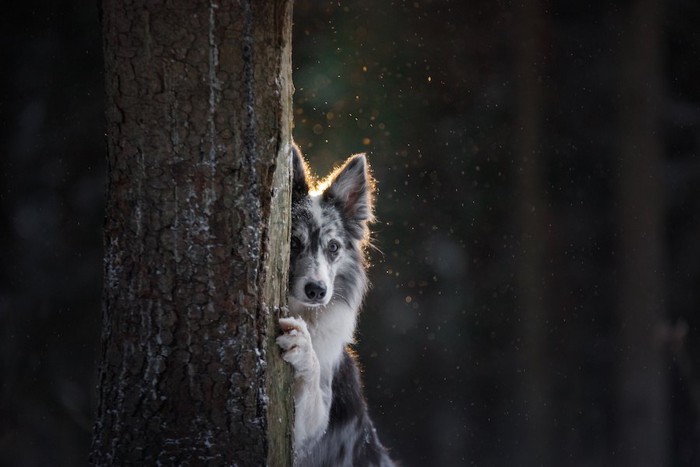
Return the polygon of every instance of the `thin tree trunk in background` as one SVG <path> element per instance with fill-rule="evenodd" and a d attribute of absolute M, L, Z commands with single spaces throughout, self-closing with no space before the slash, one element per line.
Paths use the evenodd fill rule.
<path fill-rule="evenodd" d="M 616 407 L 617 445 L 612 460 L 616 466 L 669 466 L 668 448 L 669 438 L 668 409 L 669 405 L 665 356 L 660 337 L 664 319 L 663 231 L 662 174 L 661 165 L 662 149 L 659 131 L 659 107 L 661 95 L 661 36 L 660 28 L 661 2 L 657 0 L 636 0 L 630 5 L 621 39 L 620 62 L 619 148 L 620 155 L 618 203 L 620 280 L 618 310 L 619 340 L 617 344 L 616 387 Z"/>
<path fill-rule="evenodd" d="M 274 341 L 276 317 L 286 298 L 289 235 L 291 123 L 291 0 L 206 2 L 186 0 L 163 2 L 104 0 L 103 10 L 109 177 L 105 242 L 105 274 L 102 357 L 99 378 L 99 404 L 90 461 L 98 465 L 291 465 L 291 401 L 289 394 L 290 373 L 279 357 Z"/>
<path fill-rule="evenodd" d="M 519 231 L 520 253 L 517 261 L 516 282 L 522 351 L 521 362 L 523 371 L 519 393 L 524 400 L 518 457 L 523 465 L 549 465 L 550 409 L 547 345 L 547 306 L 545 298 L 545 280 L 544 247 L 546 243 L 546 203 L 542 178 L 543 155 L 539 145 L 543 107 L 542 87 L 540 81 L 543 74 L 545 56 L 543 40 L 544 7 L 539 1 L 523 2 L 516 10 L 517 34 L 513 35 L 515 41 L 516 103 L 515 131 L 517 135 L 514 149 L 519 165 L 519 186 L 517 210 Z"/>

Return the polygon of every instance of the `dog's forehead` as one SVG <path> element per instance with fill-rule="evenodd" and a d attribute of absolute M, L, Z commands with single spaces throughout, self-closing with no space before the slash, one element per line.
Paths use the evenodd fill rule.
<path fill-rule="evenodd" d="M 336 206 L 330 203 L 324 202 L 321 197 L 309 197 L 293 206 L 292 212 L 292 229 L 296 235 L 308 236 L 313 232 L 319 232 L 323 235 L 339 235 L 342 225 L 342 219 Z"/>

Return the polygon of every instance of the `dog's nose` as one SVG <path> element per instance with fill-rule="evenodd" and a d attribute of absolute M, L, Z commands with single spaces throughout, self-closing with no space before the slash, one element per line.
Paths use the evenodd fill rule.
<path fill-rule="evenodd" d="M 322 282 L 308 282 L 305 286 L 304 290 L 307 298 L 314 301 L 318 301 L 324 298 L 327 290 L 325 284 Z"/>

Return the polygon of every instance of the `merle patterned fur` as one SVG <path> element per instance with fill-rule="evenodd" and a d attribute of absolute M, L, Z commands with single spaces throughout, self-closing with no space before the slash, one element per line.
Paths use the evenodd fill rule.
<path fill-rule="evenodd" d="M 296 146 L 293 152 L 292 230 L 289 309 L 293 317 L 279 320 L 283 333 L 278 339 L 285 360 L 294 366 L 295 374 L 295 466 L 390 466 L 394 465 L 378 438 L 368 413 L 356 360 L 348 346 L 352 343 L 357 316 L 367 286 L 364 253 L 369 237 L 368 223 L 372 221 L 373 184 L 364 155 L 355 155 L 325 180 L 315 185 Z"/>

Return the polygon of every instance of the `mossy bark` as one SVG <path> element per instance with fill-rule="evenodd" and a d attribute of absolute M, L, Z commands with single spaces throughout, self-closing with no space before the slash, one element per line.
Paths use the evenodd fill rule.
<path fill-rule="evenodd" d="M 291 126 L 291 0 L 257 2 L 176 0 L 165 2 L 104 0 L 103 9 L 109 181 L 106 218 L 102 358 L 99 377 L 99 402 L 91 459 L 97 465 L 197 465 L 207 463 L 219 465 L 291 465 L 291 428 L 292 404 L 289 393 L 290 373 L 279 357 L 274 341 L 276 319 L 286 300 L 289 237 Z"/>

